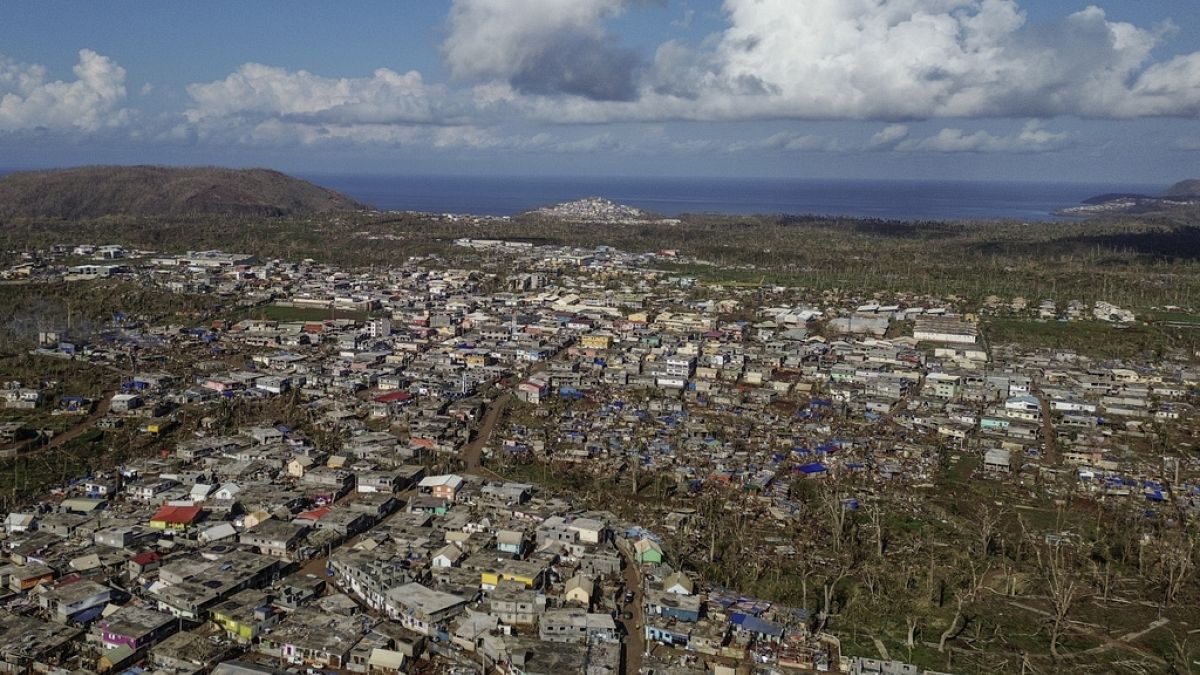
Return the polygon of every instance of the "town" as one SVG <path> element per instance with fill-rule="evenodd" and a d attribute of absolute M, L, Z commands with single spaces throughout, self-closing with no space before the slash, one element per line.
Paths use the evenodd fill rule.
<path fill-rule="evenodd" d="M 712 265 L 674 251 L 638 252 L 464 237 L 452 242 L 462 260 L 428 254 L 369 270 L 219 251 L 168 252 L 72 242 L 32 251 L 0 275 L 7 288 L 153 292 L 162 306 L 121 306 L 99 317 L 89 303 L 68 301 L 29 326 L 29 346 L 0 377 L 0 486 L 4 508 L 0 669 L 8 673 L 333 673 L 923 673 L 1051 668 L 1049 656 L 1135 661 L 1154 671 L 1165 663 L 1139 644 L 1195 617 L 1179 601 L 1195 580 L 1195 549 L 1182 527 L 1200 505 L 1200 474 L 1195 457 L 1197 354 L 1173 346 L 1125 359 L 1025 345 L 988 329 L 1096 331 L 1100 341 L 1120 340 L 1146 320 L 1140 311 L 1114 303 L 818 289 L 749 282 L 705 282 L 677 268 Z M 1188 326 L 1188 307 L 1163 306 L 1160 313 Z M 1140 586 L 1121 574 L 1126 567 L 1145 576 Z"/>

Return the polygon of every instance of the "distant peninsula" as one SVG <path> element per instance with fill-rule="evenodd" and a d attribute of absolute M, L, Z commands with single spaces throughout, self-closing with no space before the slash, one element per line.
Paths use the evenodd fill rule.
<path fill-rule="evenodd" d="M 1176 183 L 1158 195 L 1148 195 L 1132 193 L 1112 193 L 1095 196 L 1084 200 L 1080 205 L 1059 210 L 1055 214 L 1071 216 L 1084 216 L 1121 215 L 1158 213 L 1200 207 L 1200 179 L 1188 179 Z"/>
<path fill-rule="evenodd" d="M 663 219 L 639 208 L 617 203 L 602 197 L 586 197 L 581 199 L 539 208 L 523 214 L 530 217 L 549 219 L 563 222 L 578 223 L 633 224 L 651 222 L 679 222 L 673 219 Z"/>
<path fill-rule="evenodd" d="M 118 215 L 145 217 L 173 217 L 193 215 L 234 215 L 273 217 L 344 210 L 361 210 L 369 208 L 342 194 L 273 170 L 206 167 L 119 166 L 88 166 L 55 170 L 18 172 L 0 178 L 0 218 L 43 218 L 76 220 Z"/>

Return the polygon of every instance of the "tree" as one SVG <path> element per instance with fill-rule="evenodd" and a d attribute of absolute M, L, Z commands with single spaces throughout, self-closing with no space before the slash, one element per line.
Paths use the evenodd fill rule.
<path fill-rule="evenodd" d="M 974 522 L 976 528 L 978 551 L 979 557 L 986 557 L 991 555 L 997 538 L 997 532 L 1008 514 L 1008 510 L 990 501 L 985 501 L 977 513 Z"/>
<path fill-rule="evenodd" d="M 1044 542 L 1034 547 L 1036 563 L 1051 605 L 1050 652 L 1055 661 L 1059 660 L 1058 644 L 1069 617 L 1070 612 L 1084 594 L 1086 587 L 1079 579 L 1077 572 L 1077 558 L 1073 547 L 1068 543 L 1054 541 Z"/>
<path fill-rule="evenodd" d="M 1156 557 L 1151 573 L 1161 588 L 1163 606 L 1169 606 L 1174 603 L 1178 595 L 1189 579 L 1193 577 L 1196 567 L 1196 539 L 1187 532 L 1180 529 L 1172 529 L 1159 539 Z"/>
<path fill-rule="evenodd" d="M 946 642 L 960 629 L 958 625 L 960 620 L 964 617 L 965 609 L 969 604 L 977 600 L 990 569 L 990 565 L 981 565 L 978 561 L 966 559 L 960 555 L 955 562 L 956 572 L 959 577 L 954 595 L 955 610 L 950 623 L 940 636 L 938 646 L 938 652 L 944 652 Z"/>
<path fill-rule="evenodd" d="M 826 516 L 831 533 L 831 541 L 835 552 L 841 552 L 846 538 L 850 521 L 850 510 L 847 506 L 844 493 L 838 484 L 824 484 L 818 493 L 821 512 Z"/>

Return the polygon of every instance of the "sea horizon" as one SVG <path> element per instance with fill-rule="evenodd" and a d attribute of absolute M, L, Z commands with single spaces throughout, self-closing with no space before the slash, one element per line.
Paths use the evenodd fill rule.
<path fill-rule="evenodd" d="M 1166 185 L 1111 182 L 1056 182 L 906 179 L 835 179 L 579 176 L 395 175 L 298 172 L 293 175 L 340 192 L 380 210 L 467 214 L 483 216 L 510 216 L 541 207 L 587 197 L 601 197 L 667 217 L 689 214 L 831 216 L 896 220 L 1057 220 L 1054 211 L 1078 205 L 1084 200 L 1101 194 L 1123 192 L 1158 194 Z"/>

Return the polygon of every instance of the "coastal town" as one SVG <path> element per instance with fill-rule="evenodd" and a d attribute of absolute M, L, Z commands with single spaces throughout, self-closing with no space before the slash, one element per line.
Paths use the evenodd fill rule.
<path fill-rule="evenodd" d="M 99 321 L 77 305 L 31 329 L 25 377 L 7 371 L 0 385 L 0 492 L 4 498 L 0 594 L 0 671 L 15 673 L 592 673 L 936 673 L 956 670 L 924 667 L 840 619 L 868 591 L 846 589 L 869 558 L 939 579 L 948 624 L 922 626 L 915 610 L 907 614 L 907 647 L 966 660 L 972 650 L 964 606 L 991 591 L 1044 628 L 1051 651 L 1068 635 L 1138 659 L 1135 638 L 1110 637 L 1051 586 L 1046 606 L 1019 599 L 1032 580 L 989 560 L 1042 560 L 1079 546 L 1088 519 L 1186 519 L 1200 507 L 1200 476 L 1193 445 L 1200 366 L 1184 348 L 1117 359 L 992 339 L 989 324 L 1079 326 L 1117 337 L 1148 320 L 1141 312 L 1104 301 L 822 290 L 751 282 L 705 283 L 678 267 L 712 265 L 669 250 L 646 253 L 466 237 L 452 243 L 461 260 L 427 255 L 368 270 L 218 251 L 167 252 L 74 242 L 22 253 L 22 261 L 0 274 L 5 285 L 153 289 L 164 307 L 124 307 Z M 916 509 L 926 500 L 978 521 L 972 574 L 934 572 L 950 552 L 893 550 L 905 522 L 884 509 Z M 1190 550 L 1171 567 L 1167 528 L 1137 533 L 1141 566 L 1164 565 L 1163 609 L 1196 574 Z M 1015 515 L 1023 532 L 1017 554 L 999 553 L 1001 515 Z M 1097 566 L 1106 599 L 1128 589 Z M 899 604 L 911 585 L 869 589 Z M 1161 613 L 1136 629 L 1149 634 L 1169 620 Z M 1163 315 L 1184 317 L 1190 307 L 1161 307 Z M 792 572 L 785 593 L 767 583 Z M 588 203 L 615 218 L 641 217 Z"/>

